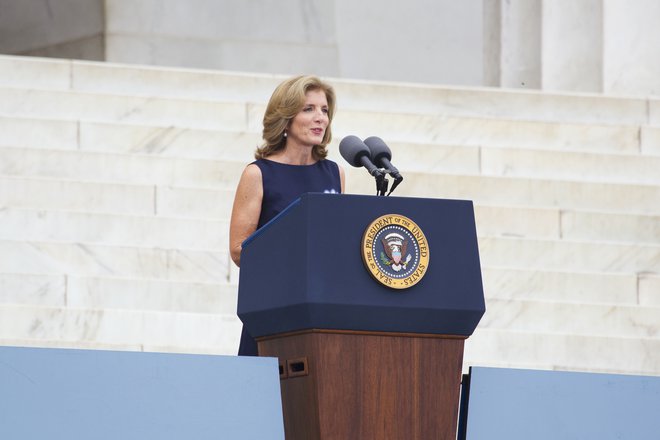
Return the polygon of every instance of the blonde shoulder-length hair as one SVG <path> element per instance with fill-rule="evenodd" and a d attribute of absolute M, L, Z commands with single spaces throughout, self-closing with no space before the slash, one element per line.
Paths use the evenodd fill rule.
<path fill-rule="evenodd" d="M 327 155 L 326 145 L 331 141 L 331 124 L 335 109 L 335 94 L 332 87 L 315 76 L 297 76 L 281 83 L 274 91 L 270 99 L 263 118 L 263 129 L 262 136 L 265 143 L 255 151 L 255 159 L 263 159 L 284 149 L 286 142 L 285 131 L 290 121 L 303 109 L 307 92 L 317 90 L 324 91 L 328 105 L 328 115 L 329 121 L 321 144 L 313 146 L 312 155 L 315 160 L 324 159 Z"/>

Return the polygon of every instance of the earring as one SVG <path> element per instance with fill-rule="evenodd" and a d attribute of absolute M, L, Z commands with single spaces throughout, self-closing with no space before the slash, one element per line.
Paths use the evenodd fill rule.
<path fill-rule="evenodd" d="M 283 136 L 285 139 L 287 137 L 287 133 L 288 132 L 284 131 Z"/>

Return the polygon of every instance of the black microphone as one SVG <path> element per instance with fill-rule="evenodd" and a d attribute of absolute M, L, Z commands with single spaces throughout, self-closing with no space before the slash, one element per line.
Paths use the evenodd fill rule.
<path fill-rule="evenodd" d="M 370 174 L 375 177 L 376 185 L 376 195 L 383 195 L 387 192 L 388 182 L 386 178 L 386 173 L 381 170 L 374 165 L 370 158 L 370 151 L 368 146 L 356 136 L 350 135 L 343 138 L 339 146 L 340 153 L 348 163 L 355 167 L 365 167 Z"/>
<path fill-rule="evenodd" d="M 372 161 L 377 165 L 387 170 L 391 175 L 397 179 L 403 179 L 398 170 L 392 165 L 390 161 L 392 157 L 391 150 L 380 137 L 372 136 L 364 139 L 364 144 L 369 148 Z"/>
<path fill-rule="evenodd" d="M 383 174 L 383 172 L 374 165 L 370 158 L 370 150 L 365 143 L 356 136 L 350 135 L 343 138 L 339 145 L 339 149 L 342 156 L 349 164 L 355 167 L 365 167 L 370 174 L 375 177 Z"/>

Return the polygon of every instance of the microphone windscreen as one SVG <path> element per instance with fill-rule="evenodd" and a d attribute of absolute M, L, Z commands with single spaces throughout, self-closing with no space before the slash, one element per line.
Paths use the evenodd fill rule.
<path fill-rule="evenodd" d="M 389 161 L 392 157 L 390 149 L 381 138 L 375 136 L 371 136 L 364 140 L 364 144 L 367 145 L 370 151 L 371 158 L 375 163 L 379 163 L 384 157 Z"/>
<path fill-rule="evenodd" d="M 355 167 L 361 167 L 363 166 L 360 160 L 361 156 L 370 156 L 370 149 L 356 136 L 350 135 L 343 138 L 339 145 L 339 149 L 342 156 L 348 163 Z"/>

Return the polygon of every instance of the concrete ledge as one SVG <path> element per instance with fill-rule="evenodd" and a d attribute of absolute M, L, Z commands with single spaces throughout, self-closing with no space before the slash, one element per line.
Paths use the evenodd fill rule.
<path fill-rule="evenodd" d="M 4 391 L 0 396 L 0 408 L 5 419 L 0 426 L 0 435 L 4 438 L 93 438 L 98 439 L 175 438 L 215 439 L 219 438 L 284 440 L 284 436 L 277 360 L 272 358 L 249 358 L 152 353 L 115 352 L 92 350 L 66 350 L 0 347 L 0 386 Z"/>
<path fill-rule="evenodd" d="M 473 367 L 468 378 L 469 386 L 463 389 L 470 397 L 465 396 L 466 412 L 461 417 L 466 431 L 459 435 L 458 439 L 481 440 L 504 438 L 512 440 L 553 440 L 559 438 L 594 438 L 609 440 L 652 438 L 660 429 L 660 421 L 656 416 L 656 409 L 660 404 L 660 378 L 656 377 L 548 371 L 538 371 Z"/>

